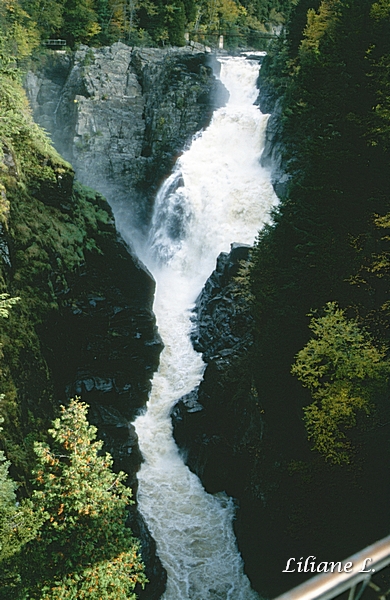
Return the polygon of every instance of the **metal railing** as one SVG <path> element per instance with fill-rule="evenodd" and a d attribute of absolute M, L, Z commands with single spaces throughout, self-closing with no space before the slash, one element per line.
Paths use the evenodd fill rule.
<path fill-rule="evenodd" d="M 60 39 L 46 39 L 48 40 L 44 40 L 42 43 L 47 46 L 66 46 L 66 40 Z"/>
<path fill-rule="evenodd" d="M 360 600 L 367 588 L 371 588 L 377 595 L 376 597 L 382 600 L 390 596 L 390 588 L 386 591 L 382 591 L 379 586 L 372 582 L 372 576 L 390 564 L 390 535 L 381 540 L 371 545 L 343 561 L 336 563 L 326 563 L 330 565 L 338 565 L 333 567 L 333 571 L 325 572 L 312 578 L 288 592 L 279 596 L 274 600 L 330 600 L 349 590 L 348 600 Z M 289 569 L 297 568 L 295 559 L 291 559 L 293 565 L 285 567 Z M 311 560 L 316 557 L 307 557 Z M 302 565 L 299 569 L 302 573 Z M 311 564 L 308 560 L 306 564 Z"/>

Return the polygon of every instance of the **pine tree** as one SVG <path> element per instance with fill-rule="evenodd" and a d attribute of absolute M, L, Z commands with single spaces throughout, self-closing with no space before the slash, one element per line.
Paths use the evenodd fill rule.
<path fill-rule="evenodd" d="M 75 400 L 66 408 L 62 407 L 62 416 L 53 422 L 53 427 L 49 432 L 53 440 L 51 446 L 44 443 L 35 444 L 38 465 L 35 474 L 38 488 L 32 497 L 37 510 L 43 514 L 45 521 L 37 538 L 27 545 L 21 556 L 22 577 L 28 597 L 41 600 L 88 599 L 132 600 L 136 598 L 134 591 L 137 584 L 143 587 L 147 580 L 144 574 L 144 567 L 139 554 L 139 546 L 130 529 L 125 527 L 126 508 L 131 502 L 131 491 L 123 484 L 125 473 L 115 474 L 111 469 L 113 461 L 110 455 L 101 453 L 103 443 L 96 440 L 96 428 L 87 423 L 87 404 Z"/>

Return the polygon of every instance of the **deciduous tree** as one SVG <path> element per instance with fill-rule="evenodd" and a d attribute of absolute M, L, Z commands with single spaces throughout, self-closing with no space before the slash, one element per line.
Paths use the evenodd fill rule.
<path fill-rule="evenodd" d="M 323 316 L 311 318 L 310 328 L 314 335 L 297 355 L 292 371 L 310 391 L 314 402 L 304 409 L 304 419 L 309 439 L 314 440 L 314 448 L 324 455 L 326 459 L 339 464 L 349 462 L 349 444 L 344 431 L 355 426 L 357 414 L 360 410 L 366 414 L 370 412 L 378 387 L 383 386 L 389 375 L 389 364 L 386 358 L 385 348 L 376 346 L 368 332 L 361 328 L 356 320 L 347 318 L 344 311 L 334 302 L 329 302 L 325 307 Z"/>

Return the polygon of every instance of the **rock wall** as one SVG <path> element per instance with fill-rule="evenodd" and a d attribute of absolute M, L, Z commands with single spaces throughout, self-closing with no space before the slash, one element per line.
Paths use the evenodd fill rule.
<path fill-rule="evenodd" d="M 169 173 L 176 158 L 195 133 L 207 124 L 214 109 L 226 99 L 226 92 L 214 76 L 211 67 L 217 68 L 217 62 L 209 55 L 191 48 L 149 49 L 130 48 L 120 42 L 110 47 L 95 49 L 83 47 L 72 57 L 54 55 L 48 58 L 46 65 L 36 73 L 28 73 L 26 87 L 35 118 L 51 135 L 55 146 L 64 157 L 71 162 L 80 181 L 105 195 L 115 210 L 118 228 L 128 227 L 136 234 L 148 222 L 154 197 L 161 181 Z"/>
<path fill-rule="evenodd" d="M 275 192 L 281 200 L 286 199 L 290 177 L 287 171 L 287 167 L 284 155 L 284 144 L 282 132 L 282 100 L 277 94 L 272 84 L 268 73 L 270 61 L 269 56 L 266 56 L 262 64 L 262 67 L 259 73 L 258 84 L 260 91 L 257 101 L 261 111 L 265 114 L 271 114 L 267 124 L 265 147 L 262 154 L 261 161 L 262 166 L 269 168 L 271 172 L 271 179 Z"/>

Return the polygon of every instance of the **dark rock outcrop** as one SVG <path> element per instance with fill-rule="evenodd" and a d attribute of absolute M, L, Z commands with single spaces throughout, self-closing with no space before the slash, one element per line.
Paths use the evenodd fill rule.
<path fill-rule="evenodd" d="M 248 456 L 247 465 L 252 462 L 251 454 L 261 441 L 263 428 L 261 411 L 256 392 L 246 365 L 249 359 L 253 342 L 253 322 L 248 307 L 248 299 L 238 295 L 238 287 L 235 280 L 243 263 L 248 259 L 250 247 L 233 245 L 230 254 L 223 253 L 218 257 L 216 269 L 207 281 L 196 303 L 196 322 L 193 333 L 194 348 L 203 352 L 203 357 L 207 365 L 203 380 L 198 388 L 184 397 L 177 403 L 172 412 L 175 439 L 185 455 L 187 464 L 200 478 L 208 491 L 213 492 L 223 490 L 235 497 L 240 497 L 242 490 L 249 485 L 251 473 L 241 467 Z"/>
<path fill-rule="evenodd" d="M 245 299 L 239 297 L 237 286 L 233 280 L 238 275 L 243 262 L 248 261 L 250 246 L 232 243 L 230 253 L 221 253 L 217 259 L 216 268 L 206 282 L 202 291 L 196 301 L 195 309 L 194 328 L 192 334 L 192 341 L 196 350 L 203 353 L 203 357 L 206 363 L 224 356 L 247 351 L 252 343 L 251 328 L 252 322 Z"/>
<path fill-rule="evenodd" d="M 133 489 L 136 485 L 136 473 L 141 460 L 134 428 L 131 423 L 141 408 L 145 406 L 150 388 L 150 380 L 157 367 L 162 344 L 157 332 L 152 307 L 154 292 L 154 282 L 149 274 L 129 253 L 124 243 L 118 236 L 112 223 L 99 245 L 101 253 L 91 253 L 79 272 L 68 276 L 66 288 L 58 286 L 59 311 L 54 311 L 39 332 L 47 349 L 47 360 L 52 371 L 58 396 L 81 396 L 91 407 L 89 418 L 98 427 L 106 448 L 115 458 L 116 466 L 129 474 L 129 483 Z"/>
<path fill-rule="evenodd" d="M 197 389 L 179 400 L 172 412 L 175 438 L 189 467 L 199 476 L 207 491 L 214 493 L 223 490 L 237 500 L 237 511 L 234 525 L 239 549 L 243 557 L 246 572 L 254 588 L 260 593 L 271 597 L 278 594 L 285 583 L 280 581 L 286 558 L 297 554 L 285 554 L 291 550 L 291 531 L 286 531 L 286 522 L 295 514 L 296 522 L 287 522 L 291 529 L 300 525 L 303 515 L 296 513 L 296 508 L 303 498 L 299 497 L 293 509 L 289 511 L 289 493 L 291 489 L 291 473 L 281 467 L 277 453 L 273 451 L 264 406 L 257 389 L 253 370 L 254 326 L 249 305 L 251 299 L 234 280 L 239 276 L 240 260 L 244 259 L 243 268 L 250 249 L 246 247 L 233 247 L 229 255 L 223 254 L 219 256 L 216 269 L 207 282 L 196 303 L 196 320 L 193 335 L 195 349 L 203 352 L 203 357 L 207 365 L 203 380 Z M 276 501 L 281 488 L 286 494 L 285 502 Z M 298 583 L 292 574 L 287 584 L 291 587 Z M 302 495 L 307 489 L 303 486 Z"/>
<path fill-rule="evenodd" d="M 256 102 L 263 114 L 271 114 L 267 124 L 265 144 L 261 159 L 262 166 L 270 169 L 271 175 L 271 179 L 275 192 L 280 199 L 286 198 L 290 179 L 285 159 L 284 144 L 282 132 L 282 103 L 270 81 L 268 75 L 269 57 L 265 57 L 262 67 L 260 70 L 257 84 L 260 91 L 258 98 Z"/>

